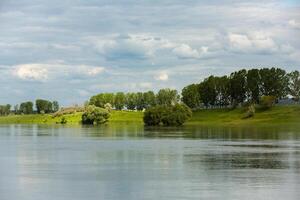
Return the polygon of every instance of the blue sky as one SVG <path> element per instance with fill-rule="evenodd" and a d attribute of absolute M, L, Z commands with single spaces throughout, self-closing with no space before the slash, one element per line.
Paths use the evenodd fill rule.
<path fill-rule="evenodd" d="M 157 90 L 166 87 L 179 89 L 188 84 L 198 82 L 210 74 L 223 75 L 242 68 L 267 67 L 277 66 L 289 71 L 300 70 L 300 4 L 298 0 L 263 0 L 243 1 L 227 0 L 221 1 L 213 0 L 209 1 L 193 0 L 154 0 L 150 1 L 142 0 L 39 0 L 0 0 L 0 91 L 0 104 L 9 103 L 13 104 L 38 98 L 45 98 L 59 101 L 63 105 L 80 104 L 96 93 L 104 92 Z"/>

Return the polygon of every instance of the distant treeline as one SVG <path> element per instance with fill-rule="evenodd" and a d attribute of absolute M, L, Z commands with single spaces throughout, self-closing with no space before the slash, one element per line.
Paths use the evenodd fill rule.
<path fill-rule="evenodd" d="M 122 92 L 112 93 L 101 93 L 91 97 L 87 104 L 109 109 L 112 108 L 119 110 L 127 109 L 130 110 L 143 110 L 154 106 L 161 105 L 167 106 L 182 102 L 193 109 L 204 107 L 208 108 L 217 107 L 234 107 L 240 104 L 247 103 L 258 104 L 263 97 L 271 97 L 277 101 L 291 95 L 295 101 L 299 101 L 300 91 L 300 76 L 298 70 L 288 73 L 284 70 L 279 68 L 263 68 L 261 69 L 254 69 L 246 70 L 244 69 L 234 72 L 227 76 L 210 76 L 199 83 L 189 85 L 183 88 L 181 95 L 175 90 L 167 88 L 159 90 L 156 94 L 152 91 L 145 92 L 127 93 Z M 14 109 L 11 109 L 11 105 L 0 105 L 0 115 L 7 115 L 12 112 L 16 114 L 49 113 L 53 113 L 59 110 L 59 105 L 57 101 L 52 102 L 47 100 L 39 99 L 35 102 L 36 111 L 34 110 L 32 102 L 24 102 L 19 105 L 14 106 Z"/>
<path fill-rule="evenodd" d="M 129 93 L 117 92 L 119 93 L 101 93 L 92 97 L 91 98 L 89 102 L 90 105 L 94 105 L 98 107 L 106 107 L 106 104 L 108 104 L 114 108 L 118 110 L 122 110 L 122 109 L 126 108 L 129 110 L 142 110 L 157 105 L 169 105 L 174 104 L 180 100 L 180 97 L 177 91 L 168 88 L 166 89 L 162 89 L 156 94 L 152 91 L 145 92 Z"/>
<path fill-rule="evenodd" d="M 34 105 L 32 101 L 23 102 L 19 105 L 15 105 L 13 109 L 14 110 L 11 110 L 11 106 L 10 104 L 4 105 L 0 105 L 0 115 L 8 115 L 13 112 L 15 114 L 30 114 L 37 113 L 41 114 L 48 113 L 53 113 L 59 110 L 59 103 L 56 101 L 51 102 L 51 101 L 41 99 L 37 99 L 35 102 L 35 106 L 36 110 L 34 110 Z"/>
<path fill-rule="evenodd" d="M 300 91 L 300 80 L 299 71 L 294 71 L 287 74 L 285 70 L 278 68 L 264 68 L 260 69 L 255 69 L 247 70 L 243 69 L 232 73 L 228 76 L 210 76 L 199 83 L 186 86 L 182 91 L 182 101 L 191 108 L 197 108 L 203 105 L 206 107 L 221 107 L 234 106 L 245 103 L 259 103 L 262 96 L 272 96 L 277 101 L 288 96 L 289 95 L 293 97 L 295 101 L 299 101 Z"/>
<path fill-rule="evenodd" d="M 247 102 L 248 103 L 258 104 L 263 96 L 272 96 L 277 101 L 288 96 L 289 95 L 293 97 L 295 101 L 299 101 L 300 91 L 300 76 L 298 71 L 294 71 L 288 74 L 285 70 L 278 68 L 263 68 L 261 69 L 255 69 L 247 70 L 243 69 L 232 73 L 228 76 L 210 76 L 199 83 L 192 84 L 184 87 L 181 93 L 181 98 L 176 90 L 168 89 L 162 89 L 156 94 L 152 91 L 145 92 L 129 93 L 117 92 L 119 93 L 101 93 L 92 97 L 89 102 L 90 105 L 94 105 L 100 107 L 104 107 L 107 103 L 117 110 L 121 110 L 125 108 L 131 110 L 142 110 L 157 105 L 169 105 L 177 103 L 181 101 L 193 109 L 204 107 L 208 108 L 215 107 L 226 107 L 231 106 L 233 107 Z"/>

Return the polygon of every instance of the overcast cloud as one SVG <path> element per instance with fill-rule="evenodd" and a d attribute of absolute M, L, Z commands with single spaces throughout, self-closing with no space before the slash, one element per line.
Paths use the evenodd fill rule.
<path fill-rule="evenodd" d="M 198 82 L 210 74 L 221 75 L 229 73 L 240 68 L 267 67 L 277 66 L 288 70 L 300 70 L 300 0 L 290 0 L 218 1 L 184 0 L 155 0 L 151 1 L 141 0 L 88 0 L 0 0 L 0 104 L 9 103 L 14 104 L 27 100 L 33 100 L 37 98 L 46 98 L 59 101 L 64 105 L 82 103 L 95 93 L 111 91 L 143 91 L 151 89 L 156 90 L 165 87 L 180 89 L 189 83 Z"/>

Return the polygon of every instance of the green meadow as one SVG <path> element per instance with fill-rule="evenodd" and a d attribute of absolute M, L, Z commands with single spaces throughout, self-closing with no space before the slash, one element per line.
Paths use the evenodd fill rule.
<path fill-rule="evenodd" d="M 269 110 L 262 111 L 258 109 L 253 117 L 246 119 L 242 119 L 245 111 L 241 108 L 230 110 L 232 109 L 213 109 L 201 110 L 193 112 L 193 116 L 185 125 L 221 125 L 228 126 L 251 125 L 295 125 L 300 124 L 300 105 L 294 105 L 292 106 L 275 106 Z M 78 113 L 62 115 L 64 116 L 55 117 L 49 114 L 18 115 L 14 115 L 4 116 L 0 117 L 0 124 L 60 124 L 63 117 L 66 119 L 67 124 L 80 124 L 82 112 L 76 112 Z M 109 123 L 130 122 L 143 123 L 143 112 L 137 111 L 112 111 Z"/>

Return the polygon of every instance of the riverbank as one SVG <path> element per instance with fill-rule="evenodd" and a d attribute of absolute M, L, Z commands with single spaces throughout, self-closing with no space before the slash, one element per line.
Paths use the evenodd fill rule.
<path fill-rule="evenodd" d="M 201 110 L 193 113 L 193 117 L 185 124 L 190 125 L 224 125 L 228 126 L 249 125 L 279 125 L 300 124 L 300 105 L 296 106 L 276 106 L 269 110 L 263 111 L 257 110 L 254 117 L 247 119 L 242 119 L 244 112 L 242 109 L 233 109 L 235 110 L 223 109 Z M 0 124 L 57 124 L 61 123 L 63 116 L 68 124 L 79 124 L 81 120 L 81 114 L 83 114 L 79 112 L 74 114 L 70 114 L 58 117 L 54 117 L 51 115 L 46 114 L 42 115 L 34 114 L 36 115 L 13 115 L 2 117 L 0 117 Z M 110 123 L 125 122 L 130 122 L 143 123 L 143 112 L 125 111 L 113 111 L 111 117 L 109 121 Z"/>
<path fill-rule="evenodd" d="M 261 110 L 257 109 L 254 116 L 247 119 L 242 119 L 245 113 L 242 108 L 232 110 L 228 109 L 201 110 L 193 113 L 193 117 L 187 124 L 212 125 L 226 125 L 230 126 L 245 125 L 290 125 L 288 124 L 295 125 L 300 124 L 300 105 L 294 105 L 292 106 L 275 106 L 268 110 Z"/>
<path fill-rule="evenodd" d="M 67 124 L 79 124 L 81 121 L 82 112 L 78 112 L 73 114 L 67 114 L 62 116 L 56 117 L 51 116 L 53 115 L 48 114 L 44 114 L 22 115 L 14 115 L 4 116 L 0 117 L 0 124 L 59 124 L 62 122 L 62 118 L 64 118 L 65 119 Z M 143 117 L 143 113 L 141 112 L 127 111 L 112 111 L 111 116 L 109 120 L 111 122 L 135 122 L 142 123 Z"/>

